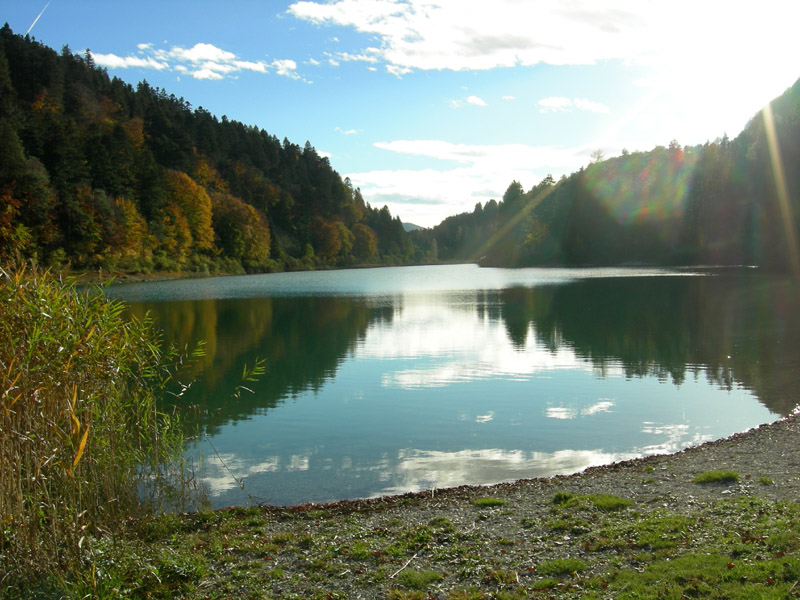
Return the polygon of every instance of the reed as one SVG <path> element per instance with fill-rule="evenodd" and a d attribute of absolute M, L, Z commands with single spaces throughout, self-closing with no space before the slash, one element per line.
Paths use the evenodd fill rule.
<path fill-rule="evenodd" d="M 151 322 L 124 319 L 122 303 L 107 301 L 99 289 L 81 290 L 36 267 L 19 268 L 9 271 L 0 270 L 0 590 L 16 588 L 34 576 L 67 577 L 90 571 L 94 542 L 118 532 L 131 517 L 158 510 L 176 493 L 183 494 L 179 460 L 183 439 L 176 416 L 160 410 L 158 400 L 170 380 L 179 355 L 174 349 L 165 349 Z"/>

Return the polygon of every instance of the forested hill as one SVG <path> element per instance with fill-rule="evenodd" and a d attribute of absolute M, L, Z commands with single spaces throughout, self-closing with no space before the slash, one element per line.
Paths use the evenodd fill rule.
<path fill-rule="evenodd" d="M 14 34 L 7 24 L 0 31 L 0 257 L 19 255 L 50 265 L 135 272 L 157 270 L 205 272 L 264 271 L 358 264 L 407 262 L 413 260 L 411 244 L 399 218 L 393 218 L 387 208 L 375 209 L 307 143 L 302 147 L 255 127 L 215 116 L 142 81 L 135 88 L 95 66 L 88 52 L 84 57 L 64 48 L 60 54 L 36 41 Z"/>
<path fill-rule="evenodd" d="M 626 152 L 615 158 L 597 161 L 558 182 L 549 177 L 527 192 L 517 181 L 511 183 L 501 201 L 478 204 L 473 212 L 451 217 L 425 235 L 437 248 L 441 260 L 479 260 L 481 264 L 500 266 L 630 264 L 697 265 L 758 265 L 771 270 L 798 272 L 798 231 L 800 227 L 800 81 L 758 113 L 733 141 L 726 137 L 702 145 L 682 146 L 676 141 L 648 152 Z"/>

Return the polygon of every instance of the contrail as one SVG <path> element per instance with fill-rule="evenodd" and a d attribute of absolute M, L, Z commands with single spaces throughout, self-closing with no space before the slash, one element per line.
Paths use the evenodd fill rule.
<path fill-rule="evenodd" d="M 48 1 L 44 7 L 34 20 L 28 29 L 25 35 L 28 35 L 33 28 L 46 10 L 49 6 L 52 0 L 48 0 Z"/>

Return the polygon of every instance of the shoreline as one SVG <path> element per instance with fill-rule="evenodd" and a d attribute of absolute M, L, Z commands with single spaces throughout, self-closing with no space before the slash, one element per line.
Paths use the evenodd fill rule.
<path fill-rule="evenodd" d="M 304 513 L 318 509 L 333 510 L 341 514 L 385 509 L 394 505 L 403 505 L 413 501 L 444 500 L 461 500 L 481 495 L 508 494 L 518 487 L 517 493 L 538 493 L 542 489 L 557 487 L 581 490 L 602 487 L 605 491 L 592 493 L 613 493 L 615 478 L 619 487 L 639 498 L 645 498 L 661 492 L 716 498 L 716 488 L 699 487 L 691 483 L 691 478 L 705 471 L 726 469 L 739 471 L 743 479 L 735 488 L 728 488 L 729 494 L 752 492 L 757 477 L 784 476 L 788 479 L 759 490 L 775 500 L 800 499 L 800 403 L 793 412 L 778 419 L 723 438 L 712 440 L 668 454 L 657 454 L 589 467 L 575 473 L 522 479 L 486 485 L 466 485 L 375 497 L 337 500 L 321 503 L 310 502 L 293 505 L 257 505 L 263 511 L 279 513 Z M 669 482 L 648 481 L 649 488 L 637 489 L 638 480 L 631 485 L 622 479 L 640 475 L 651 470 L 669 469 L 671 477 Z M 237 510 L 243 507 L 219 507 L 213 511 Z"/>
<path fill-rule="evenodd" d="M 797 410 L 783 419 L 672 454 L 650 456 L 586 469 L 578 473 L 485 486 L 466 486 L 369 499 L 316 504 L 224 508 L 146 520 L 136 525 L 131 540 L 149 554 L 177 556 L 186 564 L 201 565 L 192 576 L 169 583 L 172 592 L 178 584 L 183 598 L 198 599 L 239 597 L 404 600 L 512 600 L 532 598 L 565 598 L 800 597 L 800 466 L 800 416 Z M 693 481 L 698 474 L 724 469 L 737 472 L 739 480 L 701 485 Z"/>

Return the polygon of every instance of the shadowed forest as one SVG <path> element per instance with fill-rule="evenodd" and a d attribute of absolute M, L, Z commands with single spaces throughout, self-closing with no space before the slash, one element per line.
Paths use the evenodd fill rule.
<path fill-rule="evenodd" d="M 500 199 L 476 205 L 473 212 L 450 217 L 434 228 L 408 232 L 387 207 L 375 208 L 307 142 L 303 147 L 255 127 L 212 114 L 142 80 L 135 88 L 94 65 L 88 52 L 82 56 L 65 47 L 58 53 L 28 37 L 16 36 L 6 24 L 0 32 L 0 257 L 21 256 L 55 268 L 98 269 L 115 272 L 260 272 L 378 264 L 416 264 L 442 262 L 476 262 L 489 266 L 654 264 L 661 265 L 757 265 L 772 271 L 800 273 L 797 236 L 800 202 L 800 81 L 757 114 L 736 138 L 683 146 L 677 140 L 648 151 L 623 151 L 620 156 L 605 159 L 597 152 L 593 163 L 557 181 L 549 175 L 527 191 L 514 180 Z"/>

